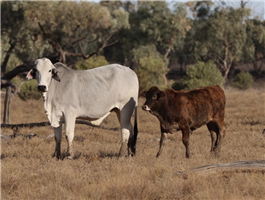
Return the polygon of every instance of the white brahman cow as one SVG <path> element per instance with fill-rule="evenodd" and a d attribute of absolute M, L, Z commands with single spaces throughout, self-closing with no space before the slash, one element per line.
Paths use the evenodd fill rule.
<path fill-rule="evenodd" d="M 137 104 L 138 100 L 139 84 L 137 76 L 129 67 L 122 66 L 118 64 L 112 64 L 88 70 L 80 71 L 71 69 L 60 63 L 53 64 L 50 60 L 46 58 L 36 60 L 36 65 L 27 75 L 28 80 L 36 77 L 38 84 L 38 90 L 43 93 L 44 101 L 44 107 L 49 120 L 54 129 L 56 145 L 54 156 L 61 159 L 61 150 L 62 124 L 65 123 L 65 132 L 68 146 L 67 149 L 67 158 L 71 159 L 73 156 L 73 144 L 75 122 L 76 118 L 88 119 L 92 124 L 98 125 L 113 111 L 115 111 L 119 120 L 121 127 L 121 133 L 122 141 L 119 153 L 120 156 L 124 156 L 126 151 L 124 146 L 127 146 L 129 156 L 135 154 L 135 148 L 138 130 L 137 129 Z M 134 134 L 131 122 L 131 117 L 135 109 Z"/>

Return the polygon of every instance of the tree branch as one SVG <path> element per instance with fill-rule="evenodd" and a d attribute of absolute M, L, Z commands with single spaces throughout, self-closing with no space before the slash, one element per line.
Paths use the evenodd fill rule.
<path fill-rule="evenodd" d="M 1 89 L 9 87 L 13 88 L 12 89 L 12 93 L 16 94 L 17 93 L 19 89 L 16 85 L 9 81 L 5 79 L 1 79 Z"/>
<path fill-rule="evenodd" d="M 6 66 L 10 57 L 12 51 L 15 47 L 17 43 L 17 40 L 16 40 L 12 42 L 11 43 L 11 38 L 9 42 L 10 46 L 7 52 L 6 51 L 6 55 L 3 62 L 1 66 L 1 73 L 4 74 L 5 74 L 6 68 Z"/>
<path fill-rule="evenodd" d="M 18 66 L 12 70 L 8 72 L 3 76 L 0 78 L 3 79 L 10 80 L 14 78 L 16 76 L 21 73 L 30 71 L 30 68 L 31 70 L 34 66 L 34 64 L 23 64 Z"/>

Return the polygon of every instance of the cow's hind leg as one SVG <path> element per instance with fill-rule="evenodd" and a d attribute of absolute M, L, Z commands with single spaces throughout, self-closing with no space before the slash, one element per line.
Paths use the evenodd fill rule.
<path fill-rule="evenodd" d="M 61 146 L 62 130 L 62 125 L 58 126 L 60 127 L 54 128 L 54 136 L 56 145 L 54 155 L 53 153 L 53 157 L 57 157 L 55 158 L 60 159 L 61 157 Z"/>
<path fill-rule="evenodd" d="M 118 116 L 120 122 L 121 128 L 121 139 L 122 137 L 121 146 L 119 152 L 119 156 L 134 155 L 135 153 L 135 148 L 133 144 L 134 144 L 133 131 L 131 121 L 131 117 L 135 106 L 135 102 L 129 101 L 124 107 L 121 111 L 118 111 L 116 112 Z"/>

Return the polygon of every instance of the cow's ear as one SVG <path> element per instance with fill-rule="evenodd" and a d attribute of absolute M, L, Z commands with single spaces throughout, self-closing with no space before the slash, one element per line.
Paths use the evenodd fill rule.
<path fill-rule="evenodd" d="M 53 77 L 56 81 L 60 82 L 60 78 L 58 74 L 58 72 L 55 67 L 54 69 L 53 67 L 52 72 L 52 79 Z"/>
<path fill-rule="evenodd" d="M 30 80 L 36 77 L 36 71 L 37 70 L 31 69 L 28 73 L 26 77 L 28 79 L 26 80 Z"/>
<path fill-rule="evenodd" d="M 147 91 L 142 91 L 140 94 L 141 97 L 146 97 L 146 95 Z"/>

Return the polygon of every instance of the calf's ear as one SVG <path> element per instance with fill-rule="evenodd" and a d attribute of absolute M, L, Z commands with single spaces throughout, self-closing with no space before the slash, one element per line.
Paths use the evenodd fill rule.
<path fill-rule="evenodd" d="M 56 81 L 60 82 L 60 78 L 58 74 L 58 72 L 55 67 L 54 69 L 53 67 L 52 72 L 52 79 L 53 77 Z"/>
<path fill-rule="evenodd" d="M 157 100 L 158 100 L 163 97 L 165 96 L 165 92 L 164 91 L 160 91 L 160 89 L 157 93 Z"/>
<path fill-rule="evenodd" d="M 34 78 L 35 78 L 36 74 L 35 70 L 31 69 L 28 73 L 26 77 L 28 79 L 26 80 L 30 80 Z"/>
<path fill-rule="evenodd" d="M 141 95 L 139 96 L 146 97 L 146 95 L 147 91 L 143 91 L 139 94 Z"/>

